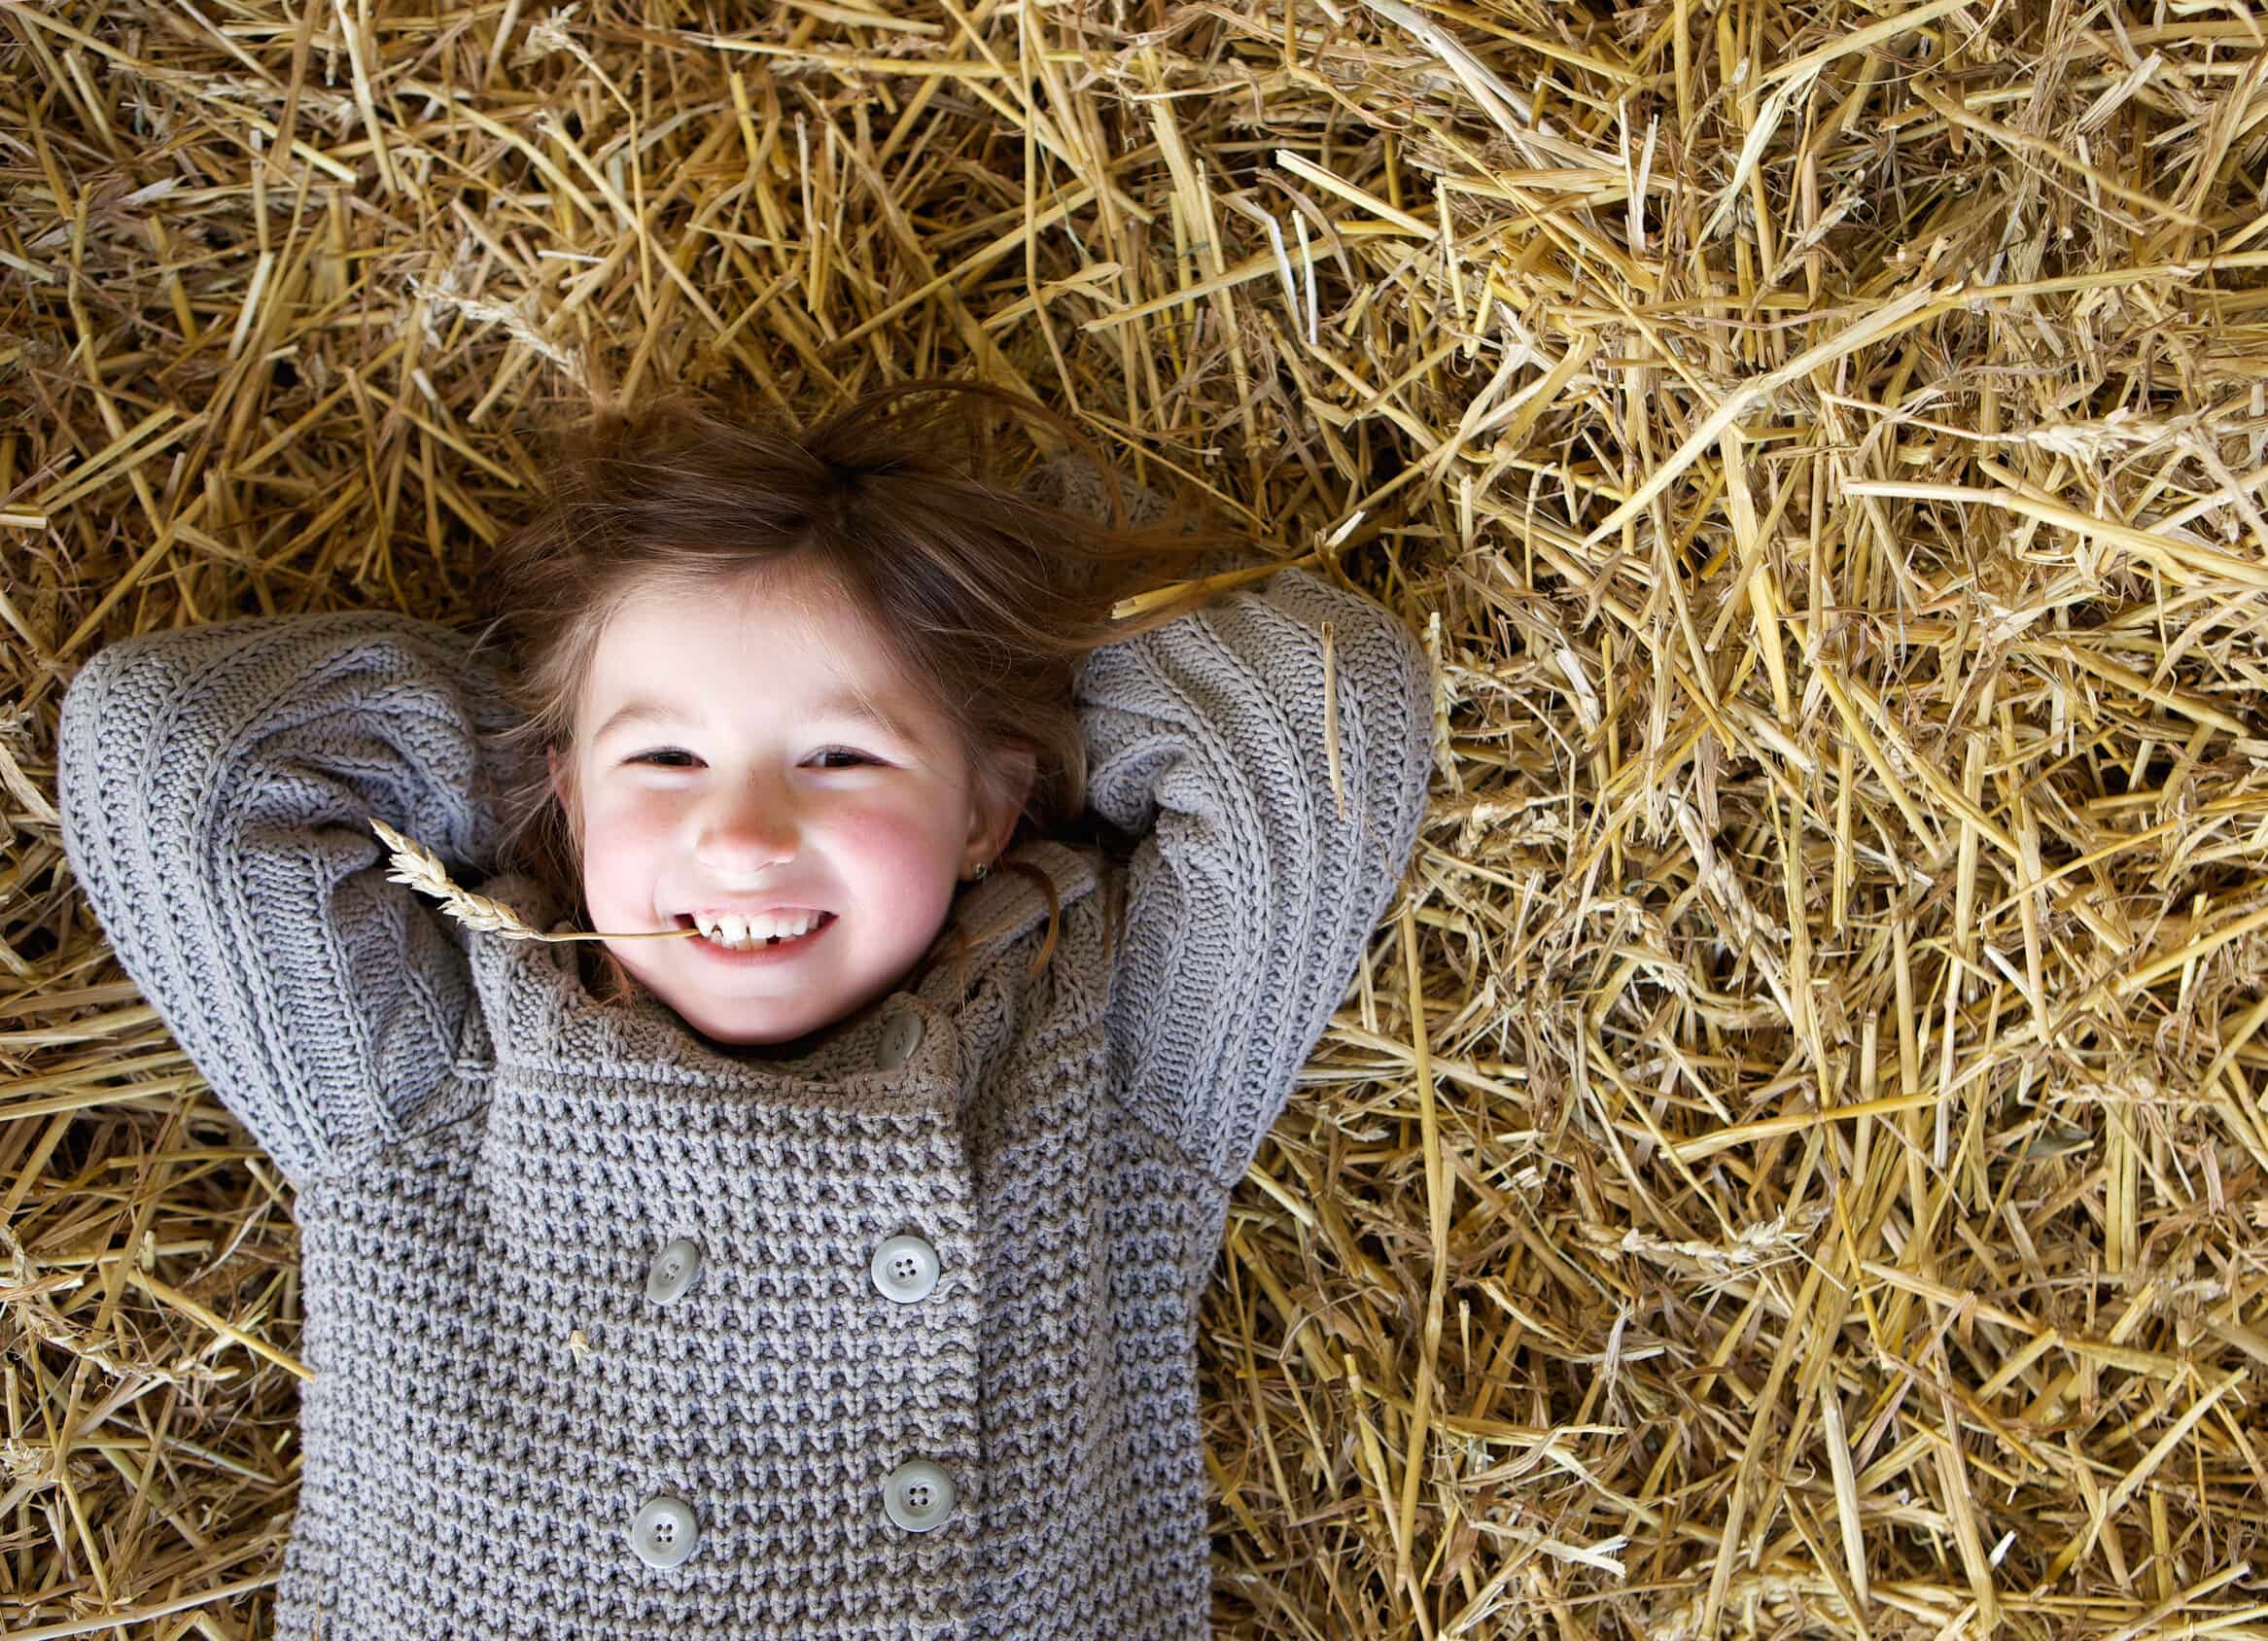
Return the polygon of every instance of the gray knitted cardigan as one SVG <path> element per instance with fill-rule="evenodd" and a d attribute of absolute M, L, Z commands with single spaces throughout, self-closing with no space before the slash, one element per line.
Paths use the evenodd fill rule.
<path fill-rule="evenodd" d="M 1422 648 L 1384 609 L 1291 569 L 1176 621 L 1091 654 L 1076 680 L 1095 812 L 1134 839 L 1134 855 L 1034 840 L 1010 853 L 1046 874 L 1062 906 L 1060 946 L 1033 979 L 1047 898 L 1010 870 L 961 891 L 970 927 L 1006 924 L 955 982 L 952 963 L 861 1010 L 803 1058 L 743 1058 L 708 1041 L 650 995 L 603 1005 L 580 984 L 576 948 L 472 932 L 387 875 L 372 815 L 431 846 L 457 877 L 549 924 L 564 912 L 519 875 L 490 877 L 506 706 L 465 638 L 404 615 L 352 612 L 244 618 L 112 643 L 82 667 L 61 708 L 58 783 L 67 858 L 124 966 L 213 1088 L 294 1186 L 303 1267 L 302 1477 L 276 1599 L 278 1635 L 362 1641 L 485 1637 L 1204 1637 L 1211 1577 L 1194 1333 L 1229 1200 L 1348 986 L 1414 849 L 1430 766 L 1430 687 Z M 1343 816 L 1326 769 L 1321 622 L 1333 622 Z M 1116 873 L 1125 923 L 1106 945 L 1104 878 Z"/>

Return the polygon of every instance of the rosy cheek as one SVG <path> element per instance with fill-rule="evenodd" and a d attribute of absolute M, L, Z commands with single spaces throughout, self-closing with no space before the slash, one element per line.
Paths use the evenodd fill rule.
<path fill-rule="evenodd" d="M 855 850 L 875 873 L 898 880 L 917 879 L 930 868 L 930 857 L 936 848 L 920 817 L 884 806 L 855 811 L 845 816 L 837 835 L 844 847 Z"/>
<path fill-rule="evenodd" d="M 673 801 L 669 793 L 657 789 L 619 788 L 604 792 L 591 808 L 592 827 L 627 838 L 654 836 L 669 824 Z"/>
<path fill-rule="evenodd" d="M 605 893 L 611 901 L 626 891 L 635 895 L 637 885 L 631 882 L 646 866 L 667 831 L 668 819 L 650 800 L 639 795 L 610 792 L 596 795 L 584 814 L 585 879 L 594 894 Z"/>

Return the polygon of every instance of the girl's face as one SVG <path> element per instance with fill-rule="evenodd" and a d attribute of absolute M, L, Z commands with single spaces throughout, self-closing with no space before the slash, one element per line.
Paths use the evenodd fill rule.
<path fill-rule="evenodd" d="M 583 888 L 595 931 L 671 930 L 690 912 L 805 908 L 834 914 L 829 925 L 760 962 L 741 962 L 698 936 L 605 942 L 632 976 L 717 1044 L 788 1043 L 853 1013 L 904 979 L 941 930 L 960 879 L 996 856 L 1013 828 L 1025 791 L 987 809 L 950 729 L 901 679 L 825 581 L 796 569 L 732 592 L 638 592 L 604 630 L 577 712 L 572 785 L 554 752 L 551 778 L 581 841 Z M 1017 765 L 1029 789 L 1029 753 Z"/>

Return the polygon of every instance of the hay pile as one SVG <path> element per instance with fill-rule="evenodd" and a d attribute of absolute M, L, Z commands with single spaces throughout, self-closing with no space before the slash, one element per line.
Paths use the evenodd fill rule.
<path fill-rule="evenodd" d="M 2259 594 L 2267 585 L 2268 28 L 2238 4 L 1505 5 L 1324 0 L 1154 6 L 785 0 L 721 37 L 689 9 L 64 4 L 0 11 L 0 375 L 9 833 L 0 878 L 5 1454 L 0 1556 L 19 1636 L 261 1634 L 294 1492 L 296 1237 L 279 1183 L 121 975 L 63 869 L 52 805 L 53 712 L 70 672 L 108 638 L 235 613 L 371 605 L 458 619 L 475 562 L 532 501 L 525 412 L 660 381 L 751 380 L 782 402 L 963 370 L 1077 410 L 1138 478 L 1203 487 L 1228 515 L 1321 559 L 1427 631 L 1440 670 L 1437 806 L 1401 906 L 1232 1214 L 1203 1336 L 1224 1634 L 1326 1637 L 2266 1633 L 2268 1117 L 2268 785 Z"/>

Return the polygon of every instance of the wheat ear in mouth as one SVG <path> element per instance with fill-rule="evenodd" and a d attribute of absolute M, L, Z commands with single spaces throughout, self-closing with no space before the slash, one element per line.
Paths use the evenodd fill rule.
<path fill-rule="evenodd" d="M 511 907 L 500 901 L 465 890 L 451 882 L 441 861 L 431 851 L 374 817 L 369 823 L 390 850 L 394 868 L 387 878 L 441 899 L 444 911 L 472 929 L 501 933 L 505 937 L 551 942 L 648 938 L 681 938 L 698 934 L 698 929 L 675 929 L 619 934 L 580 932 L 547 933 L 533 928 Z"/>

